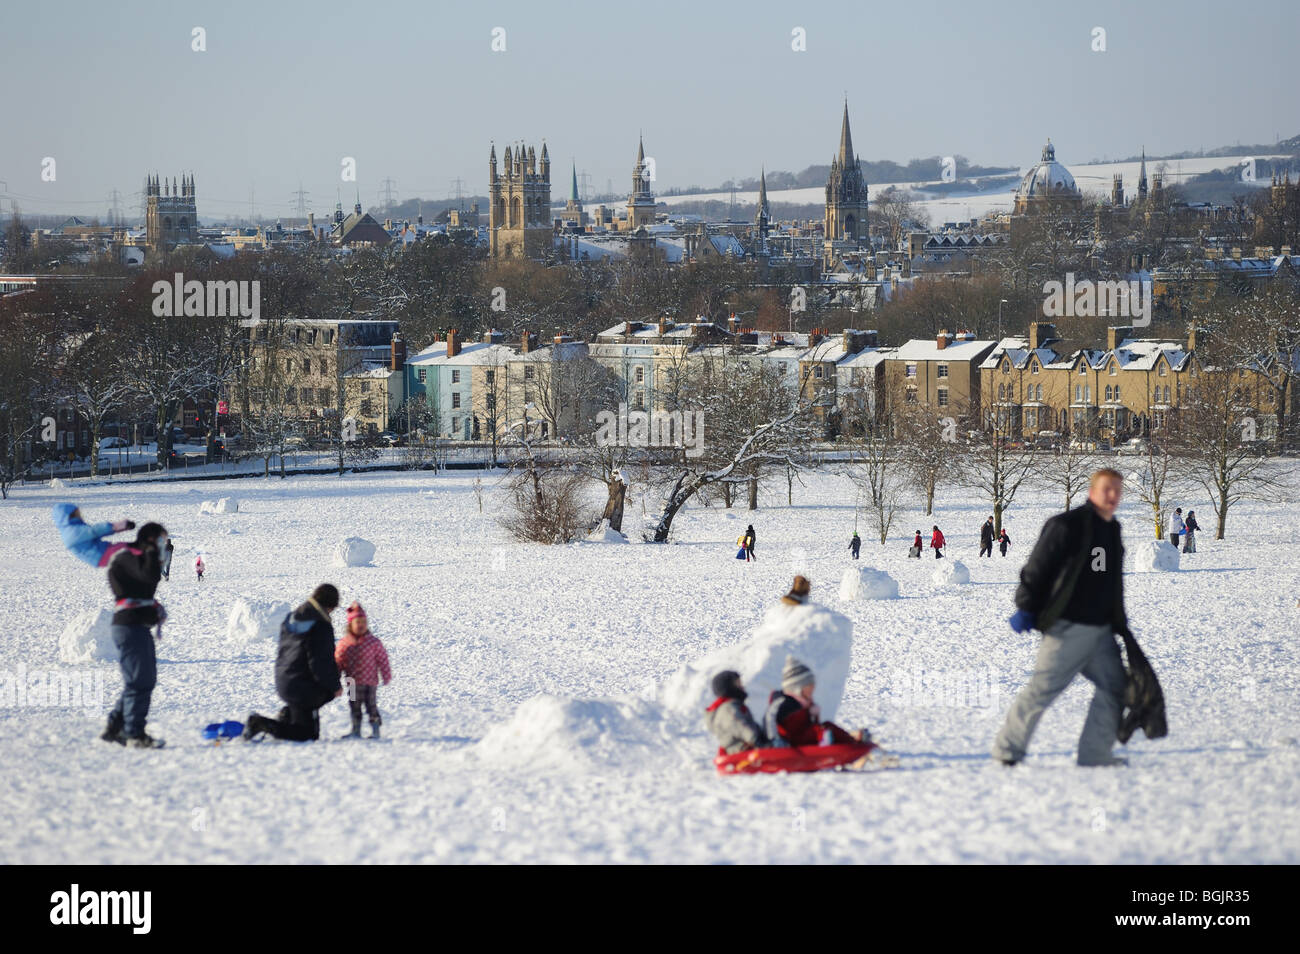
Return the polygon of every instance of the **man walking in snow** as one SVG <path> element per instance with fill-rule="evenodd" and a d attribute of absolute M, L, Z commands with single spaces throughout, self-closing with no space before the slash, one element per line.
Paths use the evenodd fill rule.
<path fill-rule="evenodd" d="M 334 631 L 329 617 L 339 604 L 339 592 L 332 584 L 322 584 L 315 589 L 308 600 L 287 616 L 282 624 L 275 669 L 276 690 L 286 704 L 276 720 L 254 713 L 249 714 L 243 737 L 250 740 L 264 733 L 279 739 L 298 741 L 319 739 L 319 709 L 343 693 L 335 657 Z"/>
<path fill-rule="evenodd" d="M 167 532 L 161 524 L 150 522 L 140 528 L 134 541 L 120 549 L 111 557 L 107 572 L 109 586 L 115 598 L 115 612 L 112 619 L 111 636 L 118 651 L 124 689 L 108 718 L 102 740 L 138 748 L 161 748 L 162 741 L 147 734 L 145 728 L 157 675 L 154 626 L 159 634 L 167 613 L 154 596 L 161 577 L 161 550 L 167 544 Z"/>
<path fill-rule="evenodd" d="M 1122 475 L 1107 467 L 1092 474 L 1087 500 L 1083 505 L 1048 519 L 1023 569 L 1014 600 L 1018 608 L 1009 623 L 1018 634 L 1036 628 L 1043 633 L 1030 682 L 1018 693 L 994 742 L 992 756 L 1010 766 L 1023 760 L 1031 737 L 1044 711 L 1080 673 L 1096 687 L 1079 741 L 1077 759 L 1081 766 L 1122 765 L 1125 761 L 1112 755 L 1128 680 L 1114 634 L 1130 635 L 1124 606 L 1122 583 L 1122 548 L 1120 526 L 1114 515 L 1122 495 Z"/>
<path fill-rule="evenodd" d="M 979 557 L 987 556 L 991 558 L 994 539 L 994 518 L 990 515 L 983 526 L 982 524 L 980 535 L 980 546 Z"/>

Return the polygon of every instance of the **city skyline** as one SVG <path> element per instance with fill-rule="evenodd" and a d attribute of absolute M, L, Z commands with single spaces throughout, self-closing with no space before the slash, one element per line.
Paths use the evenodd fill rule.
<path fill-rule="evenodd" d="M 489 144 L 548 143 L 555 169 L 553 200 L 567 196 L 571 163 L 590 175 L 592 191 L 622 193 L 630 181 L 639 133 L 656 165 L 655 191 L 755 177 L 761 167 L 792 172 L 829 161 L 837 144 L 840 110 L 848 97 L 858 154 L 867 160 L 962 154 L 975 163 L 1029 166 L 1049 135 L 1071 162 L 1256 143 L 1294 135 L 1274 90 L 1285 89 L 1284 46 L 1300 24 L 1300 11 L 1272 2 L 1250 21 L 1214 18 L 1210 4 L 1150 4 L 1138 10 L 1101 2 L 1077 12 L 1015 2 L 945 12 L 943 35 L 903 22 L 890 7 L 792 11 L 777 4 L 631 7 L 496 5 L 489 10 L 396 3 L 359 10 L 338 3 L 188 10 L 141 2 L 124 11 L 76 4 L 15 10 L 6 31 L 11 75 L 40 77 L 14 104 L 0 152 L 0 191 L 25 211 L 103 218 L 116 188 L 127 220 L 139 218 L 138 192 L 146 174 L 194 175 L 204 220 L 295 216 L 295 189 L 305 189 L 307 211 L 376 207 L 387 178 L 395 181 L 396 198 L 444 201 L 459 184 L 465 195 L 485 195 Z M 1240 98 L 1232 110 L 1208 110 L 1204 104 L 1239 85 Z M 344 157 L 356 159 L 356 182 L 339 177 Z M 47 157 L 55 159 L 55 179 L 47 182 Z M 197 26 L 207 49 L 195 51 Z"/>

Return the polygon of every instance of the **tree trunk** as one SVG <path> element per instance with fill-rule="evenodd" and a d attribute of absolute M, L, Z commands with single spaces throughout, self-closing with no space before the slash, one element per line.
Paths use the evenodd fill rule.
<path fill-rule="evenodd" d="M 1221 540 L 1225 538 L 1226 524 L 1226 519 L 1229 506 L 1228 493 L 1227 488 L 1220 488 L 1220 505 L 1218 509 L 1218 515 L 1216 535 L 1215 540 Z"/>
<path fill-rule="evenodd" d="M 91 424 L 90 475 L 93 478 L 98 472 L 100 453 L 100 435 L 102 431 L 102 420 L 93 420 Z"/>
<path fill-rule="evenodd" d="M 732 485 L 728 482 L 724 482 L 722 485 L 722 491 L 725 509 L 730 509 L 732 505 Z"/>
<path fill-rule="evenodd" d="M 787 466 L 787 502 L 788 506 L 793 506 L 792 493 L 793 476 L 791 468 Z M 856 520 L 856 512 L 855 514 L 855 522 Z M 856 521 L 855 523 L 855 530 L 856 528 Z"/>
<path fill-rule="evenodd" d="M 616 474 L 607 483 L 608 496 L 602 518 L 607 521 L 610 529 L 620 532 L 623 518 L 626 489 L 626 485 Z"/>
<path fill-rule="evenodd" d="M 935 481 L 929 481 L 926 486 L 926 508 L 925 512 L 926 516 L 931 516 L 933 512 L 933 505 L 935 493 Z"/>
<path fill-rule="evenodd" d="M 682 473 L 677 480 L 664 506 L 654 532 L 653 543 L 665 543 L 668 538 L 672 521 L 675 515 L 703 484 L 698 478 L 684 487 L 682 487 L 687 475 Z"/>
<path fill-rule="evenodd" d="M 757 509 L 758 503 L 758 480 L 756 476 L 749 479 L 748 492 L 748 510 L 752 511 Z"/>

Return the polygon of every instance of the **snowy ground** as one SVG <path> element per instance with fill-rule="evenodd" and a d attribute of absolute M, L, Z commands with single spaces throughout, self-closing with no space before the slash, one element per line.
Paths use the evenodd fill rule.
<path fill-rule="evenodd" d="M 838 597 L 853 520 L 851 492 L 842 478 L 814 474 L 786 508 L 783 488 L 756 513 L 691 508 L 678 519 L 675 546 L 580 544 L 557 549 L 511 543 L 498 525 L 491 488 L 480 515 L 468 475 L 387 474 L 22 491 L 0 507 L 0 591 L 12 622 L 0 648 L 0 680 L 25 670 L 103 673 L 102 708 L 0 704 L 0 753 L 7 783 L 0 804 L 0 861 L 20 863 L 257 862 L 1036 862 L 1235 863 L 1300 861 L 1300 714 L 1295 506 L 1239 504 L 1226 542 L 1201 533 L 1199 551 L 1177 572 L 1128 575 L 1129 614 L 1165 685 L 1171 736 L 1130 742 L 1127 770 L 1081 770 L 1072 757 L 1090 691 L 1076 684 L 1043 719 L 1029 760 L 1014 771 L 992 764 L 985 754 L 1005 706 L 1031 666 L 1035 641 L 1007 629 L 1014 577 L 1054 499 L 1029 496 L 1008 518 L 1012 556 L 975 559 L 983 506 L 950 498 L 936 515 L 972 582 L 944 587 L 931 580 L 936 561 L 903 558 L 912 530 L 935 522 L 908 512 L 887 550 L 864 538 L 863 563 L 887 570 L 899 583 L 900 599 L 843 604 Z M 799 568 L 813 579 L 813 596 L 854 620 L 853 659 L 839 720 L 865 726 L 903 759 L 900 769 L 870 774 L 718 778 L 701 725 L 660 718 L 646 698 L 680 665 L 747 637 Z M 326 742 L 210 745 L 198 736 L 204 723 L 278 708 L 272 686 L 273 645 L 228 642 L 225 621 L 236 599 L 297 601 L 324 579 L 364 602 L 392 657 L 396 682 L 380 691 L 386 738 L 380 743 L 335 741 L 348 722 L 338 702 L 323 710 Z M 49 521 L 49 506 L 71 492 L 92 518 L 162 519 L 178 545 L 172 580 L 159 590 L 169 609 L 150 729 L 169 741 L 163 752 L 127 751 L 96 739 L 118 685 L 115 663 L 60 663 L 59 633 L 77 613 L 107 605 L 103 575 L 65 554 Z M 374 567 L 333 568 L 333 548 L 348 535 L 362 535 L 378 545 Z M 514 744 L 479 743 L 538 694 Z M 735 539 L 751 520 L 758 530 L 757 564 L 735 561 Z M 200 503 L 229 495 L 240 502 L 239 513 L 200 516 Z M 1123 507 L 1130 547 L 1146 531 L 1132 502 Z M 200 586 L 189 566 L 201 548 L 210 570 Z M 1212 526 L 1208 501 L 1181 500 Z M 640 502 L 633 499 L 629 529 L 639 530 Z"/>

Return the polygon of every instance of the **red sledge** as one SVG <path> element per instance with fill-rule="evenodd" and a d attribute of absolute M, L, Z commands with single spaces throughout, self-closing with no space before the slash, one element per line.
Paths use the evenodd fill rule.
<path fill-rule="evenodd" d="M 714 761 L 719 774 L 741 774 L 795 772 L 811 772 L 846 765 L 866 759 L 875 753 L 884 754 L 876 744 L 868 742 L 861 743 L 775 748 L 759 748 L 728 755 L 720 748 Z"/>

